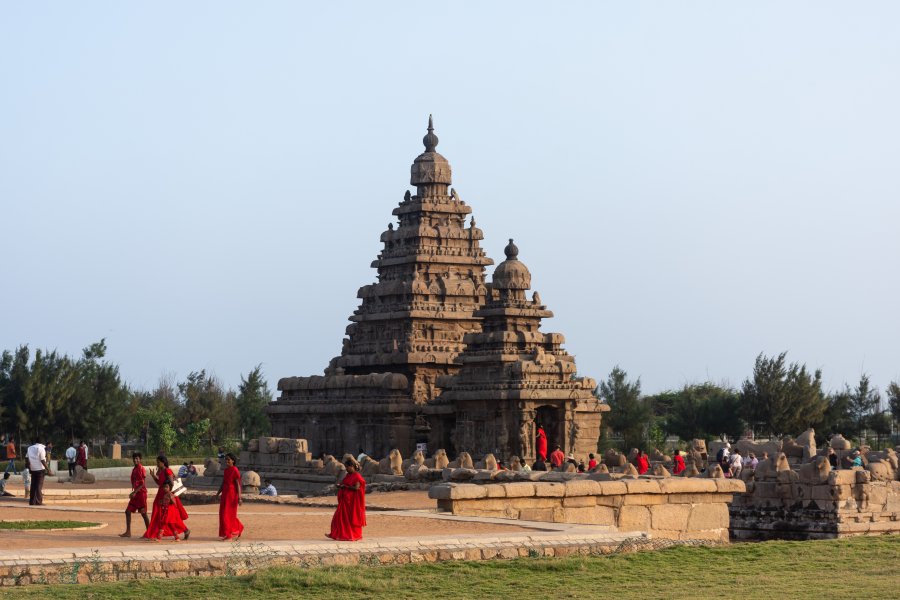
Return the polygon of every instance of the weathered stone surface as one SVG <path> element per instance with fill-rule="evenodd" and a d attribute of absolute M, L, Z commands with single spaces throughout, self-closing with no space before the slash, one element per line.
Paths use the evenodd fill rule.
<path fill-rule="evenodd" d="M 506 491 L 506 497 L 511 498 L 531 497 L 535 495 L 535 487 L 533 483 L 529 482 L 514 482 L 512 483 L 508 483 L 502 484 Z"/>
<path fill-rule="evenodd" d="M 598 483 L 598 490 L 601 495 L 622 495 L 627 493 L 627 488 L 624 481 L 602 481 Z"/>
<path fill-rule="evenodd" d="M 656 480 L 652 480 L 639 479 L 635 480 L 624 480 L 628 494 L 640 494 L 644 493 L 649 494 L 653 494 L 660 493 L 660 483 Z"/>
<path fill-rule="evenodd" d="M 729 524 L 729 514 L 727 505 L 723 503 L 718 504 L 698 504 L 692 505 L 690 514 L 688 520 L 687 529 L 692 531 L 724 528 L 727 529 Z"/>
<path fill-rule="evenodd" d="M 651 520 L 650 511 L 648 507 L 640 505 L 632 505 L 628 506 L 622 506 L 619 510 L 617 522 L 617 526 L 620 531 L 648 531 L 651 527 Z"/>
<path fill-rule="evenodd" d="M 665 530 L 684 531 L 688 529 L 688 520 L 692 509 L 691 505 L 685 504 L 661 504 L 659 505 L 650 506 L 651 526 L 653 530 Z"/>
<path fill-rule="evenodd" d="M 577 479 L 575 480 L 567 481 L 564 485 L 565 492 L 564 493 L 565 496 L 585 496 L 600 495 L 600 486 L 599 482 L 583 479 Z"/>

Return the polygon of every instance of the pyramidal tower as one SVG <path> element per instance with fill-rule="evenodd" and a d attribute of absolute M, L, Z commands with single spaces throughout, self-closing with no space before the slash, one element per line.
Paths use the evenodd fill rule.
<path fill-rule="evenodd" d="M 376 282 L 359 288 L 360 305 L 351 317 L 340 355 L 331 360 L 323 376 L 283 378 L 277 383 L 282 396 L 268 408 L 275 436 L 306 438 L 312 451 L 340 454 L 360 448 L 379 457 L 394 447 L 408 454 L 418 442 L 429 442 L 430 448 L 448 447 L 454 422 L 453 415 L 445 411 L 426 417 L 424 408 L 437 399 L 441 391 L 438 381 L 454 376 L 461 368 L 456 359 L 465 348 L 466 336 L 481 331 L 481 319 L 474 314 L 485 302 L 488 292 L 485 282 L 485 267 L 494 263 L 479 246 L 484 234 L 469 216 L 472 211 L 452 187 L 452 171 L 448 160 L 435 150 L 439 141 L 430 116 L 423 151 L 412 163 L 410 182 L 417 192 L 407 191 L 393 214 L 397 217 L 380 236 L 384 247 L 371 266 L 377 270 Z"/>

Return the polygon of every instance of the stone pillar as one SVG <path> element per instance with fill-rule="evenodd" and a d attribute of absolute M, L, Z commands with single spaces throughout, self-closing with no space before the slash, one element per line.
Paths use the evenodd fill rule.
<path fill-rule="evenodd" d="M 117 442 L 115 442 L 111 445 L 110 454 L 112 459 L 121 459 L 122 457 L 121 445 Z"/>

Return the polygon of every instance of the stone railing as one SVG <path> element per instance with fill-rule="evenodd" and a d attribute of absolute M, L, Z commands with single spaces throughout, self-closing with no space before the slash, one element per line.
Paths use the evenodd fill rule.
<path fill-rule="evenodd" d="M 577 478 L 562 482 L 524 482 L 475 484 L 445 483 L 434 485 L 429 489 L 429 496 L 437 501 L 438 507 L 455 515 L 504 518 L 536 521 L 606 525 L 621 531 L 641 531 L 657 537 L 679 540 L 704 540 L 723 543 L 729 540 L 729 504 L 736 493 L 745 492 L 745 485 L 741 480 L 694 478 L 641 478 L 604 481 Z"/>

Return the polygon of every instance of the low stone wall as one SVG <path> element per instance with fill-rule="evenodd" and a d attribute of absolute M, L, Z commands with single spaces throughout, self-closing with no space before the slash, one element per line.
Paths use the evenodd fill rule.
<path fill-rule="evenodd" d="M 900 481 L 873 481 L 869 472 L 862 469 L 826 471 L 821 477 L 803 477 L 797 471 L 785 470 L 775 473 L 774 477 L 748 481 L 746 493 L 738 494 L 730 508 L 732 538 L 741 539 L 822 539 L 864 535 L 877 535 L 900 532 Z"/>
<path fill-rule="evenodd" d="M 621 531 L 643 531 L 653 536 L 677 540 L 706 540 L 723 543 L 729 540 L 729 505 L 734 495 L 745 491 L 744 483 L 738 480 L 694 478 L 647 478 L 608 480 L 573 479 L 563 482 L 523 482 L 476 484 L 443 483 L 432 486 L 428 495 L 437 501 L 439 508 L 455 515 L 493 517 L 536 521 L 606 525 Z"/>

